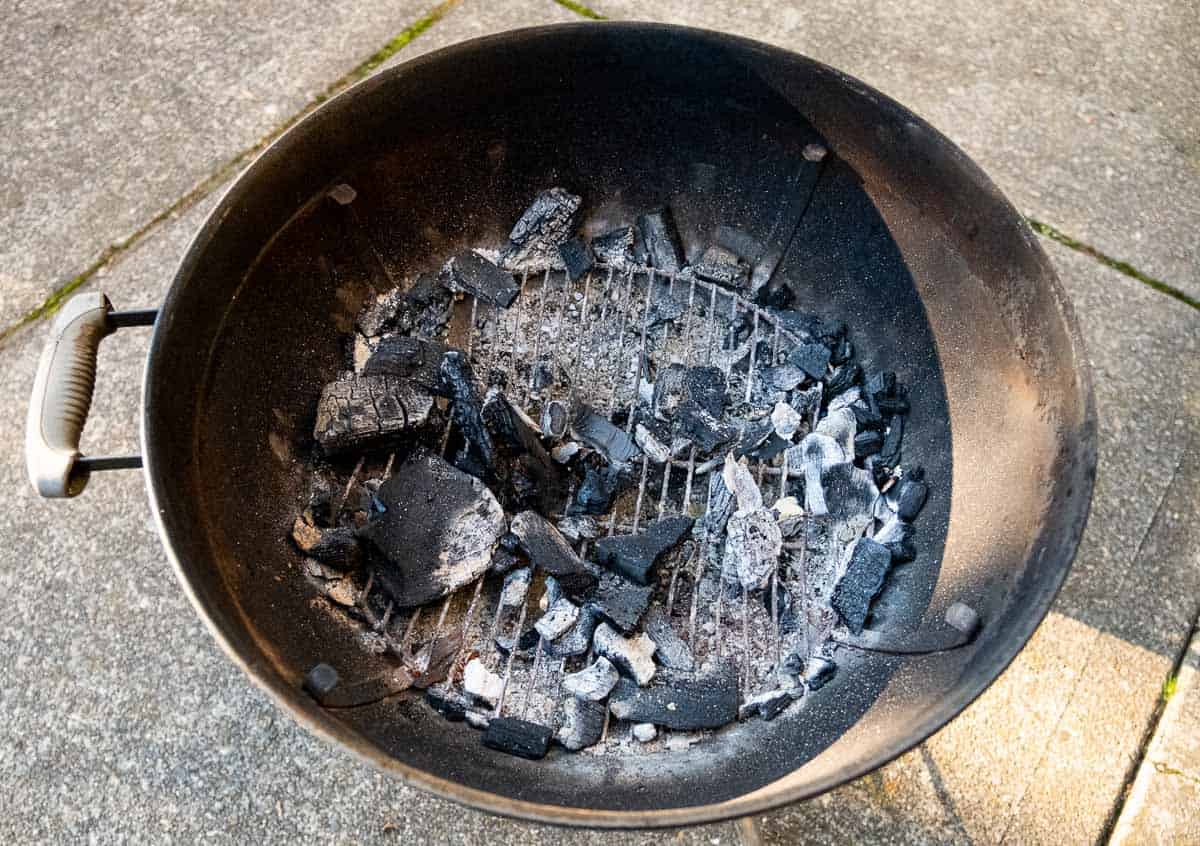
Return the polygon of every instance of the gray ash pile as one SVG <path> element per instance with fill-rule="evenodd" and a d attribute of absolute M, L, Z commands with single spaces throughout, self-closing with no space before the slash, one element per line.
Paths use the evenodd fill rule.
<path fill-rule="evenodd" d="M 901 463 L 908 394 L 891 372 L 864 373 L 855 360 L 852 332 L 839 321 L 790 310 L 786 284 L 753 288 L 748 266 L 724 244 L 710 244 L 689 264 L 668 209 L 649 210 L 631 225 L 587 238 L 581 198 L 555 187 L 537 196 L 502 247 L 463 252 L 367 305 L 347 342 L 346 371 L 323 389 L 315 411 L 310 500 L 292 527 L 292 539 L 306 556 L 305 576 L 368 649 L 385 656 L 391 669 L 380 679 L 345 679 L 320 664 L 308 689 L 322 702 L 344 706 L 358 695 L 417 697 L 444 716 L 481 729 L 485 746 L 536 759 L 553 746 L 606 754 L 681 748 L 738 719 L 770 720 L 801 707 L 838 672 L 838 641 L 870 632 L 872 604 L 891 570 L 914 559 L 913 525 L 929 490 L 920 468 Z"/>

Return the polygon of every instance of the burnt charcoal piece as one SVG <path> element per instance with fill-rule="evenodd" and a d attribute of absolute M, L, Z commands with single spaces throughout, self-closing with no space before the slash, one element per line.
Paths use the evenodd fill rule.
<path fill-rule="evenodd" d="M 546 755 L 554 732 L 551 728 L 509 716 L 492 718 L 482 736 L 482 744 L 489 748 L 516 756 L 538 761 Z"/>
<path fill-rule="evenodd" d="M 723 664 L 714 672 L 702 675 L 662 672 L 658 678 L 658 682 L 648 687 L 639 687 L 627 679 L 622 679 L 610 695 L 609 709 L 616 718 L 634 722 L 647 722 L 673 729 L 686 731 L 718 728 L 737 720 L 739 698 L 736 672 L 730 664 Z"/>
<path fill-rule="evenodd" d="M 745 719 L 757 715 L 762 717 L 766 721 L 771 721 L 798 697 L 792 690 L 776 689 L 761 693 L 747 700 L 739 710 L 739 719 Z"/>
<path fill-rule="evenodd" d="M 796 388 L 806 380 L 806 374 L 802 369 L 792 364 L 787 363 L 763 369 L 762 374 L 763 383 L 781 391 L 789 391 Z"/>
<path fill-rule="evenodd" d="M 577 281 L 594 266 L 594 257 L 588 244 L 580 238 L 576 237 L 558 245 L 558 253 L 564 265 L 567 275 L 571 282 Z"/>
<path fill-rule="evenodd" d="M 855 363 L 847 363 L 835 368 L 825 378 L 825 395 L 831 397 L 835 396 L 847 390 L 858 383 L 861 379 L 862 375 L 861 367 Z"/>
<path fill-rule="evenodd" d="M 799 612 L 798 605 L 791 591 L 780 579 L 776 584 L 774 592 L 775 600 L 775 618 L 778 622 L 780 630 L 783 634 L 789 634 L 797 630 L 799 623 Z M 768 589 L 762 592 L 763 605 L 770 615 L 772 591 Z"/>
<path fill-rule="evenodd" d="M 723 571 L 727 573 L 736 573 L 739 582 L 745 590 L 756 590 L 765 587 L 776 568 L 782 548 L 782 535 L 779 526 L 770 510 L 761 507 L 750 510 L 739 510 L 730 517 L 727 526 L 727 537 L 724 550 Z"/>
<path fill-rule="evenodd" d="M 848 458 L 853 458 L 853 441 L 855 434 L 855 419 L 853 413 L 847 408 L 840 408 L 830 412 L 819 421 L 814 431 L 832 437 L 846 453 Z"/>
<path fill-rule="evenodd" d="M 712 246 L 706 249 L 699 262 L 693 266 L 692 270 L 698 278 L 731 289 L 745 288 L 749 284 L 750 269 L 735 253 L 718 246 Z"/>
<path fill-rule="evenodd" d="M 511 273 L 494 264 L 473 251 L 468 250 L 458 254 L 447 261 L 443 268 L 441 279 L 444 285 L 453 291 L 461 291 L 501 308 L 508 308 L 515 299 L 520 290 Z"/>
<path fill-rule="evenodd" d="M 874 403 L 881 398 L 893 396 L 896 390 L 897 384 L 895 373 L 888 371 L 883 371 L 872 375 L 864 382 L 864 389 L 869 400 Z"/>
<path fill-rule="evenodd" d="M 446 322 L 452 294 L 440 284 L 437 273 L 422 273 L 407 291 L 394 290 L 366 305 L 357 320 L 359 332 L 368 337 L 378 336 L 388 332 L 395 332 L 403 334 L 417 333 L 431 335 Z"/>
<path fill-rule="evenodd" d="M 866 430 L 857 433 L 854 437 L 853 443 L 855 456 L 860 458 L 872 455 L 878 453 L 883 446 L 884 438 L 882 434 L 876 430 Z"/>
<path fill-rule="evenodd" d="M 601 515 L 609 512 L 617 495 L 624 486 L 627 480 L 620 467 L 607 466 L 602 468 L 590 467 L 586 469 L 584 478 L 568 511 L 571 515 Z"/>
<path fill-rule="evenodd" d="M 711 366 L 686 367 L 682 364 L 674 363 L 659 372 L 655 387 L 653 402 L 656 414 L 665 419 L 673 418 L 680 406 L 690 401 L 694 402 L 715 418 L 721 418 L 727 399 L 725 375 L 719 367 Z"/>
<path fill-rule="evenodd" d="M 493 552 L 490 567 L 490 571 L 497 574 L 503 574 L 508 572 L 518 565 L 520 561 L 516 556 L 501 547 L 497 547 Z"/>
<path fill-rule="evenodd" d="M 875 403 L 876 408 L 880 414 L 887 417 L 909 413 L 910 407 L 908 399 L 904 396 L 897 395 L 890 397 L 880 397 L 876 398 Z"/>
<path fill-rule="evenodd" d="M 882 431 L 884 428 L 884 421 L 880 414 L 870 408 L 866 408 L 856 403 L 849 406 L 849 407 L 855 418 L 856 430 L 860 432 L 867 430 L 873 430 Z"/>
<path fill-rule="evenodd" d="M 599 657 L 591 665 L 577 672 L 562 676 L 562 686 L 576 698 L 596 702 L 605 699 L 619 680 L 619 674 L 606 657 Z"/>
<path fill-rule="evenodd" d="M 830 514 L 836 522 L 863 518 L 869 515 L 873 504 L 878 496 L 878 490 L 874 484 L 872 474 L 867 470 L 857 467 L 849 461 L 829 468 L 821 475 Z"/>
<path fill-rule="evenodd" d="M 429 420 L 433 405 L 432 396 L 406 380 L 383 376 L 350 376 L 328 384 L 323 389 L 317 407 L 314 437 L 326 452 L 376 449 L 396 442 L 400 435 L 422 428 Z"/>
<path fill-rule="evenodd" d="M 562 636 L 573 627 L 578 620 L 580 613 L 580 608 L 565 598 L 560 598 L 550 604 L 543 616 L 536 622 L 534 627 L 538 634 L 547 641 L 553 641 Z"/>
<path fill-rule="evenodd" d="M 831 354 L 830 363 L 836 366 L 845 363 L 854 357 L 854 348 L 852 343 L 848 339 L 843 337 L 839 343 L 834 347 Z"/>
<path fill-rule="evenodd" d="M 910 523 L 905 522 L 897 517 L 891 517 L 874 536 L 875 541 L 885 546 L 891 554 L 892 562 L 897 564 L 904 563 L 914 560 L 916 556 L 915 529 Z"/>
<path fill-rule="evenodd" d="M 572 430 L 575 437 L 590 446 L 602 455 L 610 465 L 619 466 L 628 464 L 640 454 L 640 450 L 629 436 L 606 418 L 594 412 L 585 405 L 581 405 L 572 423 Z"/>
<path fill-rule="evenodd" d="M 542 641 L 542 636 L 533 626 L 529 626 L 517 637 L 516 646 L 518 655 L 531 655 L 533 651 Z M 494 640 L 494 644 L 498 652 L 503 656 L 507 657 L 513 648 L 513 637 L 509 634 L 498 634 Z"/>
<path fill-rule="evenodd" d="M 563 726 L 557 731 L 556 740 L 568 750 L 576 751 L 593 745 L 601 739 L 607 707 L 602 703 L 570 696 L 563 704 Z"/>
<path fill-rule="evenodd" d="M 493 442 L 481 416 L 481 404 L 475 389 L 472 372 L 466 357 L 460 350 L 450 350 L 443 356 L 440 367 L 440 394 L 451 399 L 451 417 L 465 443 L 465 453 L 474 457 L 483 470 L 480 475 L 490 475 L 495 459 Z"/>
<path fill-rule="evenodd" d="M 891 564 L 891 556 L 886 547 L 870 538 L 861 538 L 856 543 L 845 572 L 836 585 L 831 598 L 831 605 L 854 635 L 861 634 L 872 601 L 882 588 L 885 576 Z"/>
<path fill-rule="evenodd" d="M 758 290 L 754 298 L 756 304 L 772 310 L 779 310 L 788 309 L 794 301 L 795 293 L 785 280 L 773 280 Z"/>
<path fill-rule="evenodd" d="M 709 475 L 707 505 L 705 514 L 702 520 L 702 527 L 710 543 L 719 538 L 724 534 L 728 519 L 733 512 L 734 502 L 734 493 L 725 483 L 722 473 L 711 472 Z"/>
<path fill-rule="evenodd" d="M 813 379 L 818 380 L 825 376 L 831 357 L 829 348 L 819 343 L 803 343 L 794 348 L 788 355 L 788 362 L 801 369 Z"/>
<path fill-rule="evenodd" d="M 548 402 L 544 407 L 540 419 L 542 435 L 552 441 L 561 440 L 565 435 L 569 427 L 570 417 L 566 404 L 557 400 Z"/>
<path fill-rule="evenodd" d="M 900 482 L 897 493 L 897 514 L 902 521 L 911 521 L 916 518 L 925 503 L 928 493 L 928 487 L 922 480 L 906 477 Z"/>
<path fill-rule="evenodd" d="M 738 458 L 754 452 L 768 440 L 776 430 L 772 418 L 768 416 L 755 421 L 742 422 L 738 427 L 740 431 L 737 442 L 734 448 L 734 455 Z"/>
<path fill-rule="evenodd" d="M 362 369 L 365 376 L 388 376 L 405 378 L 429 393 L 438 392 L 440 384 L 440 369 L 442 358 L 448 350 L 444 344 L 415 337 L 397 335 L 390 335 L 381 339 Z"/>
<path fill-rule="evenodd" d="M 501 254 L 501 264 L 509 268 L 532 269 L 554 266 L 558 261 L 557 247 L 571 238 L 575 225 L 576 216 L 581 204 L 581 198 L 560 187 L 555 187 L 539 193 L 514 226 L 509 236 L 509 242 Z"/>
<path fill-rule="evenodd" d="M 654 590 L 654 585 L 637 585 L 613 573 L 601 573 L 596 594 L 588 600 L 587 606 L 589 610 L 623 632 L 628 634 L 634 630 L 649 606 L 650 600 Z"/>
<path fill-rule="evenodd" d="M 439 692 L 428 688 L 425 692 L 425 701 L 432 709 L 449 721 L 454 722 L 462 722 L 465 718 L 468 705 L 456 697 Z"/>
<path fill-rule="evenodd" d="M 822 516 L 828 514 L 829 510 L 822 481 L 824 473 L 846 460 L 845 452 L 834 439 L 819 433 L 811 433 L 805 437 L 797 447 L 788 450 L 788 459 L 790 464 L 794 451 L 801 457 L 805 481 L 804 491 L 805 497 L 805 511 L 812 516 Z"/>
<path fill-rule="evenodd" d="M 816 692 L 826 685 L 836 675 L 837 667 L 835 662 L 815 655 L 810 662 L 805 678 L 806 683 L 810 692 Z"/>
<path fill-rule="evenodd" d="M 677 273 L 684 267 L 683 250 L 670 208 L 664 207 L 640 216 L 636 220 L 637 229 L 645 248 L 652 266 L 668 273 Z"/>
<path fill-rule="evenodd" d="M 838 345 L 846 333 L 847 327 L 844 321 L 825 319 L 816 315 L 803 313 L 792 310 L 774 310 L 770 313 L 785 329 L 806 341 L 816 341 L 832 349 Z"/>
<path fill-rule="evenodd" d="M 533 365 L 531 377 L 531 388 L 535 391 L 540 392 L 552 386 L 556 381 L 555 371 L 550 361 L 542 357 Z"/>
<path fill-rule="evenodd" d="M 614 267 L 620 270 L 639 263 L 636 258 L 634 246 L 635 240 L 634 228 L 630 226 L 625 226 L 595 237 L 591 242 L 591 249 L 596 259 L 600 262 Z"/>
<path fill-rule="evenodd" d="M 664 444 L 643 424 L 639 423 L 635 425 L 634 441 L 640 447 L 650 460 L 657 464 L 662 464 L 671 459 L 670 448 Z"/>
<path fill-rule="evenodd" d="M 535 567 L 553 576 L 568 596 L 578 599 L 587 593 L 596 583 L 596 578 L 589 570 L 586 564 L 577 556 L 557 529 L 543 517 L 532 511 L 525 511 L 515 516 L 511 523 L 511 531 L 519 538 L 522 549 Z"/>
<path fill-rule="evenodd" d="M 903 436 L 904 423 L 905 417 L 897 415 L 890 419 L 884 441 L 879 454 L 879 459 L 885 466 L 896 467 L 900 463 L 901 453 L 901 444 Z"/>
<path fill-rule="evenodd" d="M 543 645 L 544 650 L 555 658 L 573 657 L 585 654 L 590 649 L 593 637 L 598 621 L 590 606 L 584 605 L 574 625 L 564 634 L 557 639 Z"/>
<path fill-rule="evenodd" d="M 557 521 L 557 527 L 564 537 L 572 541 L 579 541 L 585 539 L 594 539 L 599 536 L 600 528 L 596 520 L 588 515 L 563 517 Z"/>
<path fill-rule="evenodd" d="M 655 607 L 646 617 L 645 631 L 656 644 L 655 657 L 662 666 L 675 670 L 689 672 L 694 669 L 694 658 L 690 648 L 675 631 L 667 614 Z"/>
<path fill-rule="evenodd" d="M 820 409 L 824 396 L 825 390 L 823 384 L 819 382 L 802 391 L 798 391 L 793 394 L 790 403 L 805 420 L 813 423 Z"/>
<path fill-rule="evenodd" d="M 479 578 L 490 566 L 493 550 L 505 529 L 505 514 L 493 494 L 477 479 L 467 475 L 430 452 L 418 450 L 380 488 L 375 498 L 383 512 L 375 515 L 360 532 L 379 554 L 375 570 L 378 581 L 400 608 L 421 605 L 439 598 Z"/>
<path fill-rule="evenodd" d="M 624 637 L 606 623 L 601 623 L 595 630 L 593 641 L 596 652 L 605 657 L 622 673 L 635 681 L 637 685 L 644 686 L 650 683 L 656 672 L 653 656 L 656 646 L 650 637 L 644 633 L 634 637 Z"/>
<path fill-rule="evenodd" d="M 294 521 L 292 532 L 293 541 L 306 555 L 332 567 L 342 570 L 350 569 L 358 561 L 360 550 L 358 541 L 353 529 L 347 525 L 322 529 L 315 525 L 310 512 L 306 511 Z"/>
<path fill-rule="evenodd" d="M 676 435 L 691 439 L 701 454 L 710 454 L 734 440 L 738 435 L 738 430 L 731 425 L 723 423 L 694 401 L 689 400 L 678 408 Z"/>
<path fill-rule="evenodd" d="M 494 388 L 489 391 L 480 413 L 481 418 L 493 438 L 493 443 L 502 446 L 499 452 L 516 461 L 508 463 L 502 468 L 494 468 L 496 476 L 507 479 L 513 497 L 505 502 L 512 507 L 514 501 L 519 508 L 530 504 L 545 513 L 556 513 L 562 510 L 568 496 L 570 481 L 568 474 L 544 447 L 532 421 L 514 407 L 498 389 Z"/>
<path fill-rule="evenodd" d="M 658 519 L 648 524 L 643 532 L 635 535 L 611 536 L 600 539 L 596 544 L 596 556 L 599 563 L 640 585 L 648 585 L 652 577 L 652 569 L 660 556 L 678 543 L 691 528 L 694 521 L 689 517 L 679 516 Z"/>

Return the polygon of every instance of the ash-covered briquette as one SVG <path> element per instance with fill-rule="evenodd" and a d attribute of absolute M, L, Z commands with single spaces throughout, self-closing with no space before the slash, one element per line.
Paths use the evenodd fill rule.
<path fill-rule="evenodd" d="M 493 549 L 506 529 L 505 513 L 491 491 L 478 479 L 461 472 L 433 453 L 418 449 L 379 489 L 376 496 L 378 510 L 361 532 L 376 554 L 373 562 L 377 579 L 398 606 L 405 607 L 427 604 L 477 580 L 490 566 Z"/>
<path fill-rule="evenodd" d="M 833 607 L 853 634 L 861 634 L 872 601 L 882 588 L 885 577 L 891 565 L 891 556 L 886 547 L 870 538 L 861 538 L 856 542 L 845 571 L 834 589 L 831 602 Z"/>
<path fill-rule="evenodd" d="M 554 733 L 551 728 L 514 717 L 495 717 L 490 720 L 482 736 L 483 745 L 492 749 L 532 760 L 539 760 L 545 756 Z"/>
<path fill-rule="evenodd" d="M 637 723 L 648 723 L 684 731 L 719 728 L 737 719 L 739 695 L 736 672 L 730 664 L 722 662 L 712 673 L 690 674 L 664 671 L 658 674 L 653 684 L 642 687 L 628 679 L 620 680 L 609 697 L 609 709 L 616 718 Z"/>
<path fill-rule="evenodd" d="M 508 244 L 501 253 L 500 262 L 504 267 L 516 270 L 540 270 L 562 266 L 557 247 L 570 239 L 575 231 L 577 214 L 581 205 L 581 198 L 560 187 L 555 187 L 539 193 L 514 226 L 509 236 Z"/>
<path fill-rule="evenodd" d="M 556 734 L 555 738 L 566 750 L 577 751 L 594 745 L 601 740 L 607 709 L 604 703 L 572 696 L 567 698 L 562 704 L 563 723 Z"/>
<path fill-rule="evenodd" d="M 636 221 L 637 228 L 651 265 L 657 269 L 669 273 L 677 273 L 684 268 L 683 249 L 673 215 L 667 206 L 639 216 Z"/>
<path fill-rule="evenodd" d="M 601 623 L 595 630 L 593 641 L 596 652 L 608 659 L 620 672 L 641 686 L 649 684 L 657 671 L 653 658 L 656 647 L 651 638 L 643 632 L 635 637 L 625 637 L 606 623 Z"/>
<path fill-rule="evenodd" d="M 676 417 L 681 406 L 689 402 L 694 403 L 714 418 L 720 418 L 728 401 L 726 379 L 722 370 L 714 366 L 687 366 L 677 363 L 673 363 L 658 372 L 653 391 L 653 408 L 659 419 L 671 420 Z"/>
<path fill-rule="evenodd" d="M 600 575 L 598 585 L 593 595 L 587 600 L 586 607 L 601 618 L 622 632 L 629 633 L 635 630 L 648 608 L 656 586 L 652 584 L 642 585 L 636 584 L 614 573 L 604 572 Z"/>
<path fill-rule="evenodd" d="M 748 287 L 750 276 L 750 268 L 738 255 L 727 249 L 715 245 L 707 248 L 698 263 L 691 268 L 696 277 L 732 290 L 742 289 Z"/>
<path fill-rule="evenodd" d="M 607 658 L 601 656 L 585 669 L 563 676 L 563 688 L 577 698 L 597 702 L 605 700 L 619 680 L 619 675 L 616 669 Z"/>
<path fill-rule="evenodd" d="M 511 274 L 473 251 L 468 250 L 458 254 L 447 261 L 440 277 L 443 284 L 452 291 L 463 292 L 501 308 L 509 308 L 519 292 L 519 287 Z"/>
<path fill-rule="evenodd" d="M 632 535 L 616 535 L 603 538 L 596 542 L 596 556 L 599 563 L 639 585 L 648 585 L 652 579 L 652 570 L 661 556 L 676 545 L 691 528 L 694 521 L 689 517 L 680 516 L 661 518 L 649 523 L 642 532 Z"/>
<path fill-rule="evenodd" d="M 788 362 L 802 370 L 812 379 L 820 379 L 825 376 L 831 359 L 831 351 L 825 344 L 814 342 L 800 344 L 788 354 Z"/>
<path fill-rule="evenodd" d="M 433 406 L 433 397 L 409 381 L 386 376 L 365 376 L 351 375 L 325 385 L 318 402 L 314 434 L 315 439 L 327 453 L 357 450 L 362 451 L 382 448 L 397 442 L 400 436 L 420 429 L 429 422 Z"/>

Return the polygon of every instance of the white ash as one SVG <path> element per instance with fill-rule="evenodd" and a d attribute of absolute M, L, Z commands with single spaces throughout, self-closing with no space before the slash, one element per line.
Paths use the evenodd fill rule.
<path fill-rule="evenodd" d="M 635 739 L 642 743 L 647 743 L 654 740 L 658 734 L 656 726 L 651 723 L 639 723 L 632 726 L 632 734 Z"/>
<path fill-rule="evenodd" d="M 833 397 L 830 401 L 828 407 L 829 412 L 833 412 L 845 408 L 851 407 L 861 399 L 861 388 L 858 386 L 854 386 Z"/>
<path fill-rule="evenodd" d="M 560 463 L 565 464 L 569 463 L 582 448 L 578 442 L 573 441 L 569 441 L 556 446 L 551 450 L 551 454 L 554 460 Z"/>
<path fill-rule="evenodd" d="M 551 605 L 543 616 L 535 623 L 535 628 L 542 637 L 549 641 L 555 640 L 569 630 L 579 617 L 580 609 L 568 600 L 564 598 L 560 598 Z"/>
<path fill-rule="evenodd" d="M 739 510 L 729 519 L 726 529 L 727 535 L 724 550 L 723 571 L 728 574 L 735 574 L 742 587 L 747 590 L 757 590 L 766 586 L 775 571 L 782 548 L 782 534 L 779 526 L 770 510 L 761 507 L 748 510 Z"/>
<path fill-rule="evenodd" d="M 802 417 L 798 411 L 788 404 L 783 402 L 777 402 L 771 414 L 771 419 L 775 434 L 785 440 L 791 441 L 804 422 Z"/>
<path fill-rule="evenodd" d="M 733 492 L 737 505 L 737 511 L 748 511 L 760 508 L 764 505 L 761 490 L 748 468 L 748 462 L 744 458 L 740 461 L 735 460 L 732 453 L 726 454 L 722 475 L 722 479 L 727 489 Z"/>
<path fill-rule="evenodd" d="M 465 692 L 479 699 L 494 705 L 499 699 L 504 689 L 504 682 L 501 677 L 487 668 L 483 662 L 477 657 L 468 661 L 463 673 L 463 688 Z"/>
<path fill-rule="evenodd" d="M 639 423 L 635 428 L 635 442 L 652 461 L 657 464 L 662 464 L 671 459 L 671 450 L 657 439 L 645 426 Z"/>
<path fill-rule="evenodd" d="M 602 623 L 597 628 L 594 635 L 594 645 L 597 652 L 608 659 L 618 668 L 641 686 L 646 686 L 654 677 L 656 670 L 653 657 L 656 647 L 652 639 L 644 633 L 631 637 L 624 637 L 606 623 Z"/>
<path fill-rule="evenodd" d="M 593 701 L 599 701 L 607 697 L 619 679 L 618 671 L 607 658 L 601 656 L 585 669 L 564 676 L 562 682 L 564 688 L 576 697 Z"/>
<path fill-rule="evenodd" d="M 595 518 L 587 515 L 562 517 L 557 523 L 557 528 L 562 535 L 572 541 L 579 541 L 585 539 L 594 539 L 600 536 L 600 528 Z"/>
<path fill-rule="evenodd" d="M 530 586 L 532 574 L 531 567 L 524 567 L 513 570 L 506 575 L 499 601 L 500 607 L 518 607 L 524 602 Z"/>
<path fill-rule="evenodd" d="M 856 432 L 856 421 L 852 410 L 846 407 L 828 412 L 826 416 L 819 421 L 814 431 L 830 437 L 837 442 L 845 456 L 844 461 L 851 461 L 854 457 L 854 439 Z"/>

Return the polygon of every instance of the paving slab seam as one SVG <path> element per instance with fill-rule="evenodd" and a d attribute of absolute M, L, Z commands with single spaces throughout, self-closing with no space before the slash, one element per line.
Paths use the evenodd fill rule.
<path fill-rule="evenodd" d="M 324 102 L 367 76 L 436 23 L 463 0 L 443 0 L 349 71 L 328 85 L 307 104 L 249 147 L 234 156 L 180 198 L 154 216 L 128 236 L 109 245 L 82 271 L 51 292 L 48 297 L 13 323 L 0 330 L 0 349 L 17 332 L 25 326 L 53 315 L 68 297 L 121 255 L 140 242 L 166 220 L 176 217 L 224 183 L 285 132 Z"/>
<path fill-rule="evenodd" d="M 593 20 L 607 20 L 606 16 L 593 10 L 585 5 L 574 0 L 554 0 L 557 4 L 582 17 Z"/>
<path fill-rule="evenodd" d="M 1184 447 L 1159 500 L 1133 554 L 1115 587 L 1114 594 L 1120 595 L 1129 576 L 1143 552 L 1161 513 L 1165 507 L 1174 484 L 1183 466 L 1190 444 Z M 1029 788 L 1045 764 L 1047 752 L 1044 748 L 1024 785 L 1021 793 L 1011 807 L 1005 827 L 997 846 L 1005 845 Z M 1074 699 L 1077 686 L 1065 697 L 1053 727 L 1046 735 L 1052 737 L 1060 730 L 1063 719 Z M 1102 634 L 1095 630 L 1085 659 L 1079 668 L 1079 678 L 1084 677 L 1092 662 Z M 1125 776 L 1119 796 L 1123 796 L 1132 778 L 1137 773 L 1135 764 Z M 1144 735 L 1138 746 L 1138 759 L 1143 755 L 1152 733 Z M 1160 708 L 1150 722 L 1155 724 Z M 1109 832 L 1109 825 L 1106 821 L 1105 834 Z M 1121 801 L 1119 797 L 1114 804 L 1119 805 Z"/>

